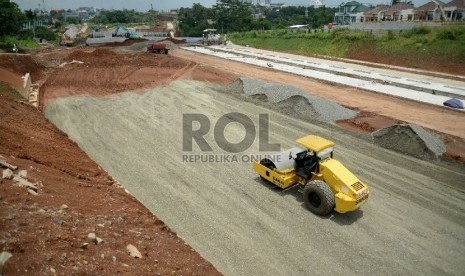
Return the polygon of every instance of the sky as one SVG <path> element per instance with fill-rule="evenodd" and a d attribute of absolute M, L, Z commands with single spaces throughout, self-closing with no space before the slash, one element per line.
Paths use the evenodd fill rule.
<path fill-rule="evenodd" d="M 21 10 L 32 9 L 38 8 L 40 3 L 40 9 L 43 9 L 44 5 L 46 10 L 49 10 L 53 8 L 74 9 L 81 7 L 93 7 L 109 9 L 134 9 L 138 11 L 146 11 L 150 9 L 150 4 L 152 4 L 155 10 L 169 10 L 174 8 L 187 7 L 191 7 L 193 3 L 199 3 L 206 7 L 210 7 L 216 3 L 216 0 L 82 0 L 78 1 L 72 0 L 11 0 L 18 4 Z M 287 5 L 310 5 L 311 0 L 270 0 L 274 3 L 284 3 Z M 389 4 L 391 0 L 357 0 L 358 2 L 370 4 Z M 326 0 L 325 3 L 328 6 L 337 6 L 344 2 L 349 2 L 350 0 L 343 1 L 333 0 Z M 412 0 L 416 7 L 428 2 L 429 0 Z M 447 0 L 443 2 L 450 2 Z"/>

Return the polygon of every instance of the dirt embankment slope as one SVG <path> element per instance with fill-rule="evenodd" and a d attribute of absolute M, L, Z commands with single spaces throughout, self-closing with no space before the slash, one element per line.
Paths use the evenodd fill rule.
<path fill-rule="evenodd" d="M 40 79 L 44 77 L 44 71 L 45 67 L 38 61 L 33 56 L 26 54 L 0 54 L 0 67 L 18 75 L 23 75 L 27 73 L 30 73 L 33 80 Z"/>
<path fill-rule="evenodd" d="M 465 62 L 463 58 L 457 58 L 457 53 L 454 55 L 449 55 L 446 53 L 439 51 L 437 47 L 432 51 L 425 53 L 425 49 L 419 48 L 416 46 L 411 45 L 405 47 L 408 49 L 406 53 L 399 54 L 398 52 L 391 53 L 385 49 L 379 49 L 375 43 L 371 42 L 367 42 L 358 47 L 355 47 L 348 52 L 347 58 L 351 59 L 398 66 L 409 68 L 411 67 L 426 70 L 433 72 L 437 72 L 455 74 L 465 76 Z M 453 51 L 458 52 L 458 49 Z"/>
<path fill-rule="evenodd" d="M 165 85 L 178 78 L 187 77 L 199 80 L 221 83 L 230 83 L 234 78 L 230 76 L 219 74 L 213 70 L 202 66 L 198 66 L 196 62 L 178 58 L 168 55 L 156 55 L 148 53 L 133 53 L 129 52 L 117 53 L 109 48 L 99 48 L 95 50 L 77 50 L 63 56 L 59 61 L 64 62 L 79 61 L 84 63 L 69 64 L 57 69 L 49 76 L 41 89 L 41 107 L 45 106 L 50 100 L 65 96 L 81 94 L 89 94 L 95 96 L 100 96 L 130 91 L 141 92 L 152 87 Z M 41 57 L 45 60 L 54 56 L 50 53 Z"/>
<path fill-rule="evenodd" d="M 81 274 L 86 275 L 113 275 L 120 273 L 131 275 L 215 275 L 219 274 L 213 266 L 205 260 L 136 200 L 122 189 L 118 187 L 117 183 L 62 132 L 51 123 L 39 112 L 31 106 L 18 103 L 0 94 L 0 155 L 4 156 L 8 162 L 27 172 L 27 179 L 38 186 L 38 195 L 29 194 L 26 189 L 15 186 L 12 180 L 0 180 L 0 250 L 13 253 L 13 257 L 7 261 L 3 269 L 3 275 L 49 274 L 55 271 L 61 275 Z M 133 244 L 142 254 L 143 259 L 135 259 L 129 256 L 126 249 L 127 244 Z M 88 239 L 88 233 L 95 233 L 104 242 L 97 245 Z M 83 247 L 83 243 L 88 243 L 87 247 Z"/>

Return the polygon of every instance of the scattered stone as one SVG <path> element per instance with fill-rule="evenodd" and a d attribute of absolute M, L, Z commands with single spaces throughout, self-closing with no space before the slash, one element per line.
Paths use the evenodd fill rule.
<path fill-rule="evenodd" d="M 30 193 L 32 195 L 37 196 L 38 194 L 38 193 L 31 189 L 27 189 L 28 193 Z"/>
<path fill-rule="evenodd" d="M 18 176 L 14 176 L 13 179 L 13 180 L 18 186 L 33 190 L 33 191 L 37 192 L 38 188 L 32 183 Z"/>
<path fill-rule="evenodd" d="M 102 239 L 98 237 L 96 237 L 96 241 L 95 242 L 97 245 L 103 242 L 103 239 Z"/>
<path fill-rule="evenodd" d="M 2 166 L 6 168 L 10 169 L 14 171 L 17 170 L 18 167 L 10 164 L 4 160 L 0 159 L 0 166 Z"/>
<path fill-rule="evenodd" d="M 14 175 L 12 170 L 10 169 L 4 169 L 2 175 L 2 179 L 10 179 L 10 180 L 12 179 Z"/>
<path fill-rule="evenodd" d="M 61 262 L 65 262 L 67 259 L 67 253 L 62 253 L 62 254 L 60 258 Z"/>
<path fill-rule="evenodd" d="M 97 237 L 95 233 L 89 233 L 88 236 L 89 239 L 96 244 L 99 244 L 103 242 L 103 239 L 102 239 L 98 237 Z"/>
<path fill-rule="evenodd" d="M 105 257 L 103 253 L 101 255 L 101 259 L 104 259 Z"/>
<path fill-rule="evenodd" d="M 89 244 L 88 243 L 84 243 L 79 247 L 82 249 L 87 249 Z"/>
<path fill-rule="evenodd" d="M 13 256 L 10 252 L 4 251 L 0 254 L 0 273 L 2 272 L 4 264 L 8 261 L 8 259 L 12 257 Z"/>
<path fill-rule="evenodd" d="M 26 179 L 27 177 L 27 171 L 25 170 L 20 170 L 18 174 L 18 176 L 23 178 Z"/>
<path fill-rule="evenodd" d="M 148 240 L 149 240 L 153 239 L 148 235 L 144 235 L 144 238 Z"/>
<path fill-rule="evenodd" d="M 127 267 L 128 267 L 130 266 L 124 263 L 122 263 L 122 266 Z"/>
<path fill-rule="evenodd" d="M 97 224 L 98 227 L 102 227 L 103 229 L 104 225 L 105 224 Z"/>
<path fill-rule="evenodd" d="M 60 64 L 59 67 L 63 67 L 69 64 L 73 64 L 75 63 L 79 64 L 83 64 L 84 62 L 76 60 L 72 60 L 71 62 L 65 62 Z"/>
<path fill-rule="evenodd" d="M 56 270 L 52 267 L 50 267 L 50 269 L 51 273 L 56 274 Z"/>
<path fill-rule="evenodd" d="M 63 220 L 58 218 L 54 218 L 53 221 L 55 224 L 60 225 L 60 226 L 64 224 L 64 221 Z M 28 191 L 30 191 L 29 189 Z"/>
<path fill-rule="evenodd" d="M 134 230 L 129 230 L 129 232 L 136 233 L 134 234 L 141 235 L 141 232 Z"/>
<path fill-rule="evenodd" d="M 134 258 L 142 258 L 142 256 L 138 249 L 133 245 L 132 244 L 128 244 L 127 246 L 127 250 L 130 256 Z"/>
<path fill-rule="evenodd" d="M 63 209 L 68 209 L 69 207 L 65 204 L 63 204 L 63 206 L 62 204 L 60 208 Z"/>
<path fill-rule="evenodd" d="M 89 233 L 88 235 L 88 239 L 89 239 L 93 242 L 95 243 L 96 241 L 96 234 L 94 233 Z"/>
<path fill-rule="evenodd" d="M 117 260 L 115 256 L 112 256 L 112 261 L 115 262 L 117 261 L 115 260 Z"/>

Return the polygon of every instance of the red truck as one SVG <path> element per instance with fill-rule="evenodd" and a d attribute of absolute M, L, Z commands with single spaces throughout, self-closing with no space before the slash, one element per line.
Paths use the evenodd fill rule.
<path fill-rule="evenodd" d="M 148 45 L 147 49 L 147 53 L 148 52 L 159 54 L 168 54 L 168 51 L 170 50 L 167 49 L 165 44 L 157 43 L 153 44 Z"/>

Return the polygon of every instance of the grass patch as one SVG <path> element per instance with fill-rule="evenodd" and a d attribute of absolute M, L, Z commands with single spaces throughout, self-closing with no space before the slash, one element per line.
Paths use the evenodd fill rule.
<path fill-rule="evenodd" d="M 358 45 L 363 41 L 372 40 L 373 36 L 369 33 L 356 31 L 350 31 L 343 29 L 330 33 L 326 32 L 308 33 L 293 33 L 286 30 L 282 30 L 269 32 L 258 32 L 239 33 L 233 34 L 229 37 L 234 43 L 242 45 L 248 45 L 254 47 L 296 53 L 304 55 L 326 55 L 338 57 L 344 57 L 346 56 L 351 44 Z"/>
<path fill-rule="evenodd" d="M 228 37 L 235 43 L 241 45 L 248 45 L 254 47 L 294 53 L 305 55 L 326 55 L 338 57 L 345 57 L 350 47 L 361 45 L 363 42 L 375 39 L 370 33 L 343 29 L 330 33 L 326 32 L 308 33 L 294 33 L 283 30 L 268 32 L 258 32 L 236 33 Z"/>
<path fill-rule="evenodd" d="M 0 49 L 2 49 L 8 52 L 11 52 L 15 44 L 18 49 L 30 49 L 39 48 L 40 46 L 37 42 L 31 39 L 19 39 L 15 37 L 10 36 L 0 37 Z"/>
<path fill-rule="evenodd" d="M 445 61 L 464 60 L 465 58 L 465 27 L 452 27 L 433 29 L 423 27 L 412 29 L 394 36 L 393 38 L 388 38 L 384 37 L 377 41 L 374 46 L 374 52 L 383 53 L 390 56 L 397 56 L 403 58 L 407 58 L 410 60 L 418 59 L 419 60 L 431 58 L 437 60 L 441 59 Z"/>
<path fill-rule="evenodd" d="M 326 32 L 310 33 L 294 33 L 286 30 L 263 32 L 234 33 L 228 37 L 237 44 L 272 50 L 287 52 L 310 56 L 315 55 L 324 55 L 336 57 L 356 57 L 361 59 L 365 56 L 374 55 L 379 59 L 404 61 L 413 67 L 431 67 L 434 63 L 446 66 L 452 63 L 458 65 L 465 63 L 465 26 L 453 26 L 438 28 L 419 27 L 397 34 L 389 30 L 383 37 L 376 37 L 367 32 L 344 29 L 337 29 L 330 33 Z"/>

